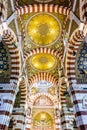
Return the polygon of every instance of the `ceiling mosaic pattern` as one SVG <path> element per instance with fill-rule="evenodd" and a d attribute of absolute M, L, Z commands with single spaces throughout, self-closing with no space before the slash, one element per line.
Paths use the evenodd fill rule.
<path fill-rule="evenodd" d="M 10 78 L 10 73 L 11 65 L 11 61 L 9 51 L 7 46 L 5 45 L 7 44 L 3 44 L 5 43 L 0 42 L 0 82 L 9 82 Z"/>
<path fill-rule="evenodd" d="M 7 47 L 4 43 L 0 42 L 0 82 L 9 82 L 9 81 L 13 83 L 16 79 L 21 82 L 21 85 L 17 82 L 19 86 L 18 94 L 16 95 L 16 99 L 14 107 L 21 107 L 13 110 L 16 112 L 15 116 L 16 118 L 16 114 L 20 114 L 21 108 L 25 111 L 24 116 L 29 121 L 22 121 L 25 119 L 20 119 L 20 121 L 16 120 L 16 124 L 22 122 L 27 128 L 24 129 L 41 130 L 55 130 L 59 128 L 60 123 L 59 121 L 60 115 L 59 115 L 62 110 L 67 111 L 66 107 L 71 108 L 70 96 L 66 93 L 67 88 L 71 82 L 68 81 L 68 79 L 72 80 L 75 82 L 75 71 L 74 73 L 75 68 L 70 66 L 74 65 L 73 61 L 75 61 L 76 52 L 77 45 L 81 42 L 77 41 L 77 37 L 81 37 L 79 33 L 75 33 L 78 34 L 70 38 L 70 36 L 78 26 L 76 22 L 79 22 L 78 17 L 75 17 L 76 15 L 79 16 L 79 11 L 77 5 L 80 3 L 72 0 L 13 0 L 9 0 L 8 5 L 8 9 L 6 22 L 7 22 L 9 28 L 11 28 L 14 33 L 12 33 L 12 37 L 10 37 L 10 33 L 7 29 L 4 35 L 6 35 L 4 39 L 8 45 L 9 49 Z M 82 43 L 79 50 L 77 55 L 76 68 L 76 77 L 78 83 L 87 83 L 87 47 L 86 43 Z M 73 50 L 69 50 L 70 46 L 68 46 L 68 39 L 71 45 L 75 45 L 75 48 L 72 47 Z M 71 6 L 72 1 L 73 1 L 74 5 L 75 6 Z M 10 45 L 14 44 L 15 49 Z M 16 46 L 12 41 L 16 41 Z M 14 110 L 18 109 L 18 113 Z M 71 58 L 72 51 L 74 52 Z M 65 120 L 65 123 L 70 123 Z M 69 56 L 70 61 L 67 60 Z M 22 84 L 22 77 L 24 81 Z M 17 16 L 14 16 L 16 12 Z M 17 127 L 21 127 L 19 124 Z M 69 73 L 67 71 L 69 68 Z M 70 77 L 68 78 L 68 73 Z M 70 55 L 66 55 L 69 54 L 70 52 Z M 12 80 L 9 79 L 12 78 Z M 69 108 L 68 111 L 69 113 Z M 75 40 L 75 44 L 74 43 Z"/>
<path fill-rule="evenodd" d="M 25 44 L 23 41 L 23 48 L 24 52 L 28 52 L 36 48 L 41 47 L 47 47 L 55 49 L 56 52 L 56 49 L 59 53 L 62 50 L 63 46 L 61 43 L 61 37 L 62 31 L 61 33 L 62 27 L 62 25 L 65 18 L 65 16 L 60 14 L 54 13 L 45 13 L 44 12 L 37 14 L 38 13 L 33 13 L 22 15 L 21 17 L 23 21 L 24 26 L 26 34 Z M 53 77 L 57 77 L 58 75 L 57 71 L 56 71 L 60 65 L 61 64 L 60 61 L 58 63 L 56 67 L 56 59 L 53 56 L 54 60 L 53 62 L 55 62 L 55 63 L 50 64 L 53 66 L 46 68 L 45 69 L 45 65 L 46 67 L 48 66 L 44 63 L 49 63 L 47 62 L 43 63 L 39 62 L 37 62 L 41 64 L 38 64 L 44 67 L 41 68 L 35 68 L 37 67 L 33 66 L 34 63 L 35 66 L 34 62 L 33 64 L 32 63 L 30 57 L 27 61 L 26 65 L 28 72 L 28 77 L 32 76 L 33 74 L 38 72 L 39 71 L 43 71 L 41 72 L 45 71 L 43 72 L 49 71 L 55 76 Z M 40 60 L 38 60 L 43 58 L 37 58 L 37 59 L 38 61 L 42 61 Z M 52 34 L 50 30 L 51 30 L 56 33 L 54 33 Z M 45 58 L 48 59 L 44 61 L 48 61 L 47 60 L 49 61 L 51 59 Z M 19 26 L 20 28 L 20 24 L 19 22 Z M 29 33 L 31 33 L 31 36 L 30 35 Z M 36 44 L 35 42 L 36 39 Z M 31 37 L 31 39 L 29 38 Z"/>
<path fill-rule="evenodd" d="M 45 129 L 49 128 L 47 129 L 51 128 L 52 130 L 53 126 L 53 120 L 51 116 L 47 113 L 46 112 L 42 112 L 38 114 L 37 114 L 34 119 L 33 124 L 33 125 L 35 129 L 36 130 L 37 130 L 37 128 L 41 129 L 41 128 Z"/>
<path fill-rule="evenodd" d="M 41 94 L 46 93 L 46 94 L 56 98 L 57 94 L 55 93 L 58 92 L 56 88 L 58 87 L 56 87 L 58 83 L 56 80 L 56 78 L 58 82 L 59 77 L 58 69 L 59 71 L 61 67 L 61 62 L 62 58 L 61 55 L 63 55 L 64 46 L 62 40 L 64 31 L 66 31 L 62 29 L 64 29 L 66 21 L 66 16 L 63 14 L 55 13 L 54 10 L 53 12 L 54 8 L 51 13 L 45 12 L 35 13 L 35 11 L 36 7 L 31 13 L 27 13 L 20 16 L 21 17 L 21 21 L 23 25 L 20 24 L 20 21 L 18 21 L 19 29 L 23 31 L 25 39 L 22 43 L 23 51 L 25 55 L 25 57 L 27 57 L 28 51 L 29 53 L 29 57 L 24 59 L 26 59 L 26 68 L 27 72 L 28 80 L 30 86 L 28 89 L 30 95 L 27 95 L 31 97 L 32 97 L 38 94 Z M 69 1 L 67 0 L 23 0 L 18 0 L 19 6 L 28 5 L 36 6 L 34 5 L 38 3 L 38 9 L 40 3 L 48 3 L 48 5 L 47 9 L 49 10 L 50 7 L 50 11 L 51 10 L 51 6 L 49 7 L 49 4 L 58 4 L 64 6 L 69 6 Z M 41 106 L 41 107 L 47 105 L 45 106 L 51 105 L 49 106 L 54 107 L 54 104 L 51 103 L 50 100 L 45 97 L 38 98 L 34 105 L 36 112 L 36 107 Z M 41 80 L 45 80 L 44 79 L 44 74 L 41 73 L 48 73 L 53 76 L 53 80 L 55 82 L 48 87 L 45 83 L 44 87 L 42 84 L 36 85 L 35 82 L 41 82 Z M 40 129 L 41 120 L 39 120 L 38 124 L 37 121 L 33 124 L 36 127 L 32 128 L 35 130 L 39 128 Z M 53 81 L 47 79 L 45 79 L 49 84 Z M 48 129 L 48 127 L 51 129 L 49 130 L 53 130 L 55 128 L 47 126 Z M 56 52 L 56 51 L 58 51 L 58 58 Z M 39 48 L 41 48 L 41 52 L 40 53 Z M 63 11 L 61 8 L 61 12 L 63 13 Z M 44 48 L 45 51 L 44 52 L 42 48 Z M 37 54 L 35 50 L 35 49 L 37 49 Z M 26 11 L 26 6 L 25 8 L 25 13 Z M 42 74 L 40 76 L 39 73 L 40 73 Z M 51 76 L 48 78 L 51 79 Z M 48 49 L 49 47 L 49 51 L 47 51 Z M 35 75 L 35 80 L 34 78 Z"/>
<path fill-rule="evenodd" d="M 45 53 L 41 54 L 37 54 L 31 57 L 30 59 L 30 63 L 33 68 L 40 71 L 48 71 L 52 69 L 56 66 L 57 61 L 55 57 L 53 55 L 49 54 L 43 54 Z"/>
<path fill-rule="evenodd" d="M 87 83 L 87 43 L 83 42 L 80 47 L 79 51 L 77 55 L 77 60 L 76 65 L 77 63 L 77 67 L 76 70 L 77 68 L 76 74 L 77 82 L 80 83 L 84 83 L 82 84 Z"/>
<path fill-rule="evenodd" d="M 50 95 L 55 95 L 56 94 L 55 91 L 55 87 L 51 87 L 49 88 L 48 89 L 48 93 L 52 94 Z"/>
<path fill-rule="evenodd" d="M 49 45 L 53 43 L 59 39 L 61 30 L 61 26 L 59 20 L 57 18 L 50 14 L 46 14 L 42 13 L 44 14 L 38 14 L 30 18 L 30 19 L 27 26 L 27 32 L 30 40 L 37 45 L 42 46 L 44 46 Z"/>
<path fill-rule="evenodd" d="M 23 24 L 23 28 L 25 31 L 25 39 L 22 44 L 23 45 L 23 49 L 24 51 L 28 51 L 32 49 L 37 48 L 39 46 L 45 47 L 46 46 L 50 48 L 54 48 L 60 51 L 63 47 L 63 45 L 61 45 L 62 35 L 62 29 L 63 21 L 65 20 L 65 16 L 61 14 L 57 13 L 47 13 L 41 12 L 43 13 L 30 13 L 22 15 L 21 18 Z M 18 21 L 19 25 L 18 23 L 19 27 L 19 28 L 21 32 L 21 27 L 22 27 L 20 23 L 20 21 Z M 47 19 L 44 20 L 44 16 L 46 18 L 47 16 Z M 49 22 L 48 22 L 50 19 L 50 25 L 48 24 Z M 36 19 L 39 22 L 35 22 Z M 49 20 L 46 20 L 48 19 L 49 17 Z M 40 17 L 41 19 L 38 18 Z M 52 19 L 52 23 L 51 21 Z M 55 22 L 55 26 L 54 24 Z M 45 30 L 44 28 L 45 26 Z M 31 27 L 31 31 L 30 29 Z M 43 28 L 43 32 L 42 30 Z"/>

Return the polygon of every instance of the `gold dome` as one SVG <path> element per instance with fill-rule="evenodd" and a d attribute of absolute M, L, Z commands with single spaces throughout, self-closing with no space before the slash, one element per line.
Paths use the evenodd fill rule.
<path fill-rule="evenodd" d="M 59 19 L 57 19 L 53 16 L 49 14 L 39 14 L 34 16 L 29 20 L 27 28 L 28 34 L 28 36 L 30 40 L 31 41 L 37 45 L 42 46 L 44 46 L 49 45 L 53 43 L 57 40 L 58 40 L 58 39 L 60 35 L 60 31 L 61 29 L 60 24 L 58 20 Z"/>
<path fill-rule="evenodd" d="M 56 61 L 57 63 L 56 59 L 53 55 L 49 54 L 37 54 L 33 56 L 32 56 L 30 60 L 31 66 L 35 69 L 42 71 L 47 71 L 53 69 L 56 65 Z"/>

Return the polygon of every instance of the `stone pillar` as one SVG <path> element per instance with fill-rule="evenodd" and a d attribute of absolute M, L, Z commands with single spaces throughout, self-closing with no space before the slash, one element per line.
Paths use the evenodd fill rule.
<path fill-rule="evenodd" d="M 31 130 L 31 125 L 32 121 L 31 123 L 32 117 L 27 115 L 26 118 L 26 129 L 24 130 Z"/>
<path fill-rule="evenodd" d="M 69 92 L 71 96 L 72 102 L 73 100 L 74 107 L 75 117 L 77 126 L 79 130 L 87 130 L 87 84 L 72 84 L 72 87 L 69 88 Z"/>
<path fill-rule="evenodd" d="M 73 109 L 71 107 L 72 111 L 68 110 L 68 108 L 67 107 L 63 107 L 62 111 L 61 112 L 61 130 L 73 130 L 73 125 L 71 123 L 74 118 Z"/>
<path fill-rule="evenodd" d="M 61 128 L 60 119 L 61 118 L 56 117 L 55 118 L 55 123 L 56 129 L 54 130 L 61 130 L 60 126 Z"/>
<path fill-rule="evenodd" d="M 16 95 L 18 90 L 16 85 L 12 83 L 8 84 L 0 84 L 0 130 L 7 130 L 9 125 L 11 115 L 13 108 L 14 103 Z"/>
<path fill-rule="evenodd" d="M 13 130 L 25 130 L 25 120 L 26 116 L 25 111 L 26 113 L 25 108 L 21 107 L 19 108 L 13 108 L 13 110 L 12 117 L 13 117 L 15 121 L 15 125 L 13 126 Z"/>
<path fill-rule="evenodd" d="M 25 130 L 31 130 L 32 128 L 31 129 L 32 125 L 32 108 L 30 107 L 28 107 L 26 115 L 26 126 Z"/>
<path fill-rule="evenodd" d="M 58 108 L 56 108 L 55 111 L 55 130 L 61 130 L 60 125 L 61 127 L 60 120 L 60 112 Z"/>

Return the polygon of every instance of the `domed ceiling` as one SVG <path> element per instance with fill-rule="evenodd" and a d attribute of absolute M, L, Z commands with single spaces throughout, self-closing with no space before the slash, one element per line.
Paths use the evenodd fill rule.
<path fill-rule="evenodd" d="M 44 13 L 42 14 L 38 14 L 30 18 L 27 26 L 27 30 L 28 36 L 31 41 L 37 45 L 42 46 L 44 46 L 52 44 L 59 39 L 61 31 L 61 26 L 59 21 L 58 18 L 57 18 L 50 14 L 46 14 Z"/>
<path fill-rule="evenodd" d="M 65 64 L 65 61 L 63 61 L 64 56 L 63 53 L 64 53 L 63 37 L 68 31 L 66 31 L 66 27 L 67 27 L 67 30 L 70 29 L 68 28 L 67 19 L 66 19 L 69 16 L 63 15 L 67 13 L 67 15 L 68 15 L 68 11 L 71 11 L 69 10 L 70 3 L 70 0 L 17 0 L 18 1 L 18 5 L 19 7 L 17 7 L 19 10 L 20 14 L 23 14 L 18 17 L 17 22 L 18 22 L 19 34 L 15 31 L 14 32 L 16 32 L 15 34 L 17 34 L 18 37 L 22 36 L 21 52 L 23 48 L 23 52 L 21 54 L 23 53 L 23 55 L 21 56 L 21 59 L 23 64 L 21 66 L 21 76 L 24 76 L 27 79 L 26 84 L 27 84 L 27 94 L 26 94 L 26 97 L 27 97 L 26 102 L 28 102 L 29 107 L 36 105 L 38 109 L 40 109 L 41 112 L 39 112 L 39 114 L 36 114 L 36 116 L 34 116 L 32 115 L 32 124 L 34 126 L 35 129 L 34 130 L 37 129 L 38 126 L 38 124 L 43 123 L 43 120 L 47 126 L 51 127 L 52 130 L 54 130 L 53 125 L 54 124 L 54 119 L 48 114 L 49 113 L 49 109 L 47 109 L 47 113 L 38 107 L 38 101 L 39 101 L 39 99 L 42 99 L 40 102 L 39 106 L 42 105 L 42 107 L 43 107 L 48 105 L 48 102 L 46 104 L 46 101 L 49 101 L 50 102 L 50 100 L 47 100 L 46 96 L 45 98 L 38 98 L 36 104 L 32 104 L 32 101 L 34 101 L 35 100 L 35 95 L 37 97 L 37 95 L 42 94 L 42 96 L 46 94 L 47 96 L 49 95 L 53 98 L 52 100 L 55 99 L 54 101 L 56 101 L 55 104 L 52 104 L 52 113 L 50 112 L 52 116 L 52 113 L 55 113 L 54 109 L 56 105 L 57 107 L 60 107 L 58 105 L 60 105 L 62 99 L 60 99 L 62 97 L 62 95 L 59 89 L 61 89 L 59 79 L 60 79 L 65 76 L 65 72 L 64 69 L 67 69 L 62 67 L 67 67 L 63 65 Z M 85 71 L 86 74 L 87 68 L 86 66 L 87 61 L 84 61 L 84 60 L 87 57 L 86 53 L 87 53 L 87 48 L 83 48 L 85 50 L 80 52 L 80 51 L 78 55 L 77 69 L 79 74 L 77 76 L 79 76 L 81 68 Z M 1 58 L 3 59 L 3 62 L 7 58 L 6 60 L 7 60 L 6 64 L 7 64 L 7 67 L 10 66 L 11 63 L 10 64 L 8 64 L 8 56 L 9 54 L 5 54 L 5 57 L 3 57 L 3 51 L 1 52 Z M 5 62 L 4 62 L 3 70 L 0 70 L 0 75 L 1 75 L 3 70 L 5 70 L 5 67 L 6 67 Z M 84 61 L 84 66 L 82 66 L 82 62 Z M 83 73 L 81 78 L 85 75 Z M 29 104 L 30 103 L 30 99 L 29 98 L 31 98 L 31 104 Z M 36 110 L 37 113 L 35 106 L 34 106 L 34 110 Z M 4 52 L 6 52 L 4 47 Z M 1 67 L 2 62 L 1 62 L 0 67 Z M 68 50 L 65 47 L 66 51 Z M 64 82 L 65 85 L 67 84 Z M 63 87 L 66 88 L 66 86 Z M 63 98 L 65 98 L 64 95 Z M 35 111 L 32 112 L 35 113 Z M 57 4 L 58 6 L 56 6 Z M 74 28 L 72 28 L 74 30 Z M 70 33 L 72 33 L 71 31 Z M 67 40 L 69 39 L 67 38 Z M 83 57 L 83 55 L 85 56 Z M 49 84 L 51 85 L 49 86 Z M 64 91 L 66 91 L 65 89 Z M 11 26 L 11 25 L 8 25 Z M 20 47 L 20 44 L 19 47 Z M 87 78 L 87 75 L 86 78 Z M 65 55 L 66 56 L 66 54 Z M 64 101 L 65 99 L 63 101 Z"/>
<path fill-rule="evenodd" d="M 41 71 L 48 71 L 52 69 L 56 66 L 57 61 L 55 57 L 49 54 L 37 54 L 33 56 L 30 58 L 30 63 L 33 68 L 38 70 Z"/>
<path fill-rule="evenodd" d="M 17 22 L 19 23 L 18 25 L 21 32 L 22 29 L 22 36 L 24 36 L 24 38 L 22 42 L 22 45 L 24 57 L 26 72 L 23 72 L 23 74 L 27 73 L 27 76 L 29 85 L 28 89 L 27 89 L 29 93 L 27 96 L 33 97 L 36 95 L 46 93 L 44 94 L 50 95 L 56 98 L 58 98 L 58 95 L 55 93 L 58 93 L 57 86 L 59 78 L 59 71 L 57 71 L 61 69 L 61 63 L 63 56 L 64 51 L 63 38 L 64 33 L 65 35 L 65 30 L 64 30 L 67 22 L 66 19 L 67 16 L 60 13 L 56 13 L 52 7 L 51 6 L 49 7 L 49 4 L 57 4 L 65 6 L 68 6 L 70 1 L 66 0 L 23 0 L 19 0 L 18 2 L 21 8 L 22 5 L 24 8 L 25 9 L 20 11 L 24 11 L 24 14 L 20 16 L 20 21 Z M 42 81 L 47 82 L 50 84 L 51 82 L 51 86 L 49 88 L 45 83 L 44 87 L 40 85 L 36 85 L 34 84 Z M 45 7 L 45 13 L 44 11 L 40 11 L 40 9 L 44 8 Z M 63 12 L 63 9 L 64 8 L 60 8 L 61 11 L 58 12 Z M 36 122 L 35 121 L 33 125 L 36 126 Z M 28 14 L 28 8 L 30 9 Z M 37 117 L 40 118 L 39 114 Z M 36 3 L 37 5 L 35 9 L 35 7 Z M 20 23 L 21 20 L 22 26 Z M 49 10 L 46 11 L 46 8 L 47 9 Z M 51 13 L 51 9 L 53 9 L 52 11 Z M 48 7 L 45 6 L 47 5 L 48 5 Z M 45 3 L 47 4 L 43 4 L 44 3 Z M 26 6 L 29 5 L 31 6 Z M 56 7 L 55 10 L 57 9 Z M 40 12 L 37 11 L 39 10 Z M 64 28 L 63 26 L 64 24 Z"/>
<path fill-rule="evenodd" d="M 43 127 L 43 124 L 46 124 L 46 126 L 49 126 L 47 127 L 52 129 L 53 127 L 53 120 L 51 116 L 47 113 L 43 112 L 41 112 L 35 116 L 33 121 L 33 125 L 36 129 L 37 127 L 37 126 L 41 126 L 42 125 Z M 40 128 L 41 128 L 42 127 L 40 127 Z"/>
<path fill-rule="evenodd" d="M 28 71 L 28 78 L 36 73 L 42 72 L 46 72 L 53 73 L 51 74 L 55 76 L 53 77 L 58 77 L 58 66 L 59 68 L 61 67 L 61 63 L 58 57 L 55 56 L 57 56 L 56 51 L 59 53 L 63 54 L 63 49 L 64 47 L 61 41 L 62 41 L 62 26 L 64 21 L 66 17 L 63 15 L 56 13 L 47 13 L 43 12 L 39 13 L 35 13 L 25 14 L 21 16 L 22 21 L 24 25 L 25 32 L 25 43 L 23 40 L 22 46 L 23 44 L 23 49 L 24 53 L 30 53 L 30 51 L 34 54 L 28 58 L 27 57 L 26 63 L 26 67 Z M 38 48 L 43 48 L 41 49 L 42 51 L 44 47 L 44 52 L 40 52 L 39 50 L 41 50 Z M 52 51 L 47 52 L 48 48 L 52 49 Z M 37 53 L 34 53 L 34 52 L 37 47 Z M 20 22 L 19 24 L 19 29 L 20 27 Z"/>

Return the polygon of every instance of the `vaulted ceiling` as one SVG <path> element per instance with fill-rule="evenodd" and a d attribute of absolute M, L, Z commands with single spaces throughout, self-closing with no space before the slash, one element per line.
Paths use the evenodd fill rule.
<path fill-rule="evenodd" d="M 3 36 L 1 40 L 0 49 L 1 49 L 0 56 L 0 78 L 4 75 L 4 79 L 0 80 L 0 82 L 13 82 L 18 85 L 21 92 L 22 99 L 21 104 L 28 102 L 29 106 L 35 105 L 35 101 L 38 102 L 38 99 L 46 99 L 50 105 L 61 107 L 60 102 L 62 105 L 62 99 L 66 100 L 63 94 L 67 89 L 68 85 L 72 85 L 72 83 L 76 83 L 80 82 L 79 78 L 81 79 L 81 83 L 83 83 L 83 78 L 82 78 L 85 74 L 80 75 L 82 71 L 87 72 L 86 61 L 83 63 L 87 56 L 87 49 L 85 46 L 84 38 L 86 34 L 85 29 L 81 30 L 80 27 L 84 22 L 84 29 L 86 25 L 86 13 L 82 9 L 81 0 L 79 1 L 81 2 L 70 0 L 16 0 L 12 1 L 8 0 L 8 7 L 4 17 L 8 19 L 2 20 L 7 23 L 8 28 L 4 32 Z M 19 80 L 20 78 L 20 84 L 17 84 Z M 85 50 L 83 52 L 81 48 Z M 41 105 L 40 103 L 39 101 L 39 105 Z M 77 57 L 77 62 L 76 60 Z M 63 92 L 62 90 L 63 87 Z"/>
<path fill-rule="evenodd" d="M 20 45 L 13 43 L 13 45 L 15 48 L 19 45 L 21 56 L 21 72 L 20 76 L 27 76 L 27 81 L 30 86 L 32 86 L 33 90 L 39 93 L 39 91 L 37 87 L 35 87 L 35 83 L 43 84 L 48 85 L 46 84 L 52 83 L 52 86 L 49 87 L 52 87 L 58 85 L 59 79 L 61 77 L 67 76 L 66 75 L 65 67 L 66 59 L 65 61 L 66 56 L 65 53 L 66 49 L 64 43 L 64 38 L 68 40 L 73 31 L 78 27 L 77 23 L 72 20 L 72 23 L 69 18 L 70 16 L 70 12 L 72 9 L 73 1 L 69 0 L 20 0 L 16 0 L 13 2 L 8 1 L 8 8 L 7 13 L 8 23 L 9 27 L 13 30 L 17 38 L 18 42 L 20 42 Z M 80 16 L 76 7 L 74 13 L 79 17 L 81 17 Z M 14 17 L 15 14 L 17 18 L 12 21 L 11 22 L 11 18 L 15 18 Z M 70 24 L 72 24 L 73 28 L 70 28 Z M 13 13 L 16 8 L 16 14 Z M 48 87 L 48 91 L 52 89 Z M 78 1 L 75 6 L 77 7 Z M 68 32 L 70 33 L 68 35 L 67 31 Z M 53 92 L 54 91 L 53 89 L 55 88 L 52 88 Z M 19 37 L 21 37 L 21 41 L 20 39 Z M 9 69 L 11 69 L 10 66 Z"/>

